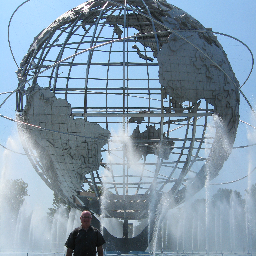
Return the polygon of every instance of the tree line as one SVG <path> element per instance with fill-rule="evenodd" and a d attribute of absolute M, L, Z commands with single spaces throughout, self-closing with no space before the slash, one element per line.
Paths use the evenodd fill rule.
<path fill-rule="evenodd" d="M 28 184 L 21 179 L 10 179 L 5 181 L 4 188 L 5 189 L 1 189 L 1 198 L 8 202 L 12 214 L 15 219 L 18 215 L 19 211 L 25 200 L 28 195 Z M 219 203 L 224 203 L 229 205 L 233 196 L 236 200 L 240 206 L 245 206 L 246 200 L 239 191 L 225 188 L 219 188 L 216 193 L 212 196 L 210 200 L 213 205 Z M 54 192 L 53 197 L 52 207 L 48 209 L 47 215 L 51 220 L 57 211 L 60 207 L 64 208 L 67 215 L 67 217 L 71 209 L 71 206 Z M 249 196 L 252 204 L 256 206 L 256 182 L 249 189 L 245 190 L 245 196 Z M 194 202 L 197 204 L 201 201 L 205 201 L 205 199 L 199 199 Z"/>

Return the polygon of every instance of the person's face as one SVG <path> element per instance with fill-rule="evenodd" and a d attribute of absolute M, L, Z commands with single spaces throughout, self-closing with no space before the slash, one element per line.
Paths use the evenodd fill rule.
<path fill-rule="evenodd" d="M 83 212 L 82 213 L 80 219 L 82 224 L 86 225 L 87 226 L 91 224 L 91 221 L 92 217 L 90 212 L 85 212 L 87 211 Z"/>

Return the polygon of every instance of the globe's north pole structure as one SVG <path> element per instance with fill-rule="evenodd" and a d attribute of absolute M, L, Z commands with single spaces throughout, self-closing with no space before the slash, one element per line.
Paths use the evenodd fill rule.
<path fill-rule="evenodd" d="M 21 64 L 17 73 L 19 81 L 16 106 L 18 119 L 23 122 L 19 126 L 24 148 L 35 170 L 49 187 L 74 207 L 81 209 L 89 209 L 105 218 L 114 218 L 123 223 L 122 235 L 118 238 L 112 237 L 112 249 L 135 250 L 145 250 L 150 239 L 147 225 L 151 209 L 157 208 L 158 203 L 163 195 L 170 200 L 172 208 L 183 202 L 187 193 L 193 195 L 205 186 L 206 182 L 216 177 L 229 155 L 236 136 L 239 118 L 239 86 L 223 48 L 211 30 L 207 29 L 187 13 L 163 0 L 141 0 L 113 1 L 96 0 L 85 2 L 62 15 L 36 36 Z M 135 219 L 146 226 L 139 235 L 129 229 Z M 101 207 L 100 200 L 104 196 L 104 202 Z M 106 236 L 112 235 L 106 231 Z"/>

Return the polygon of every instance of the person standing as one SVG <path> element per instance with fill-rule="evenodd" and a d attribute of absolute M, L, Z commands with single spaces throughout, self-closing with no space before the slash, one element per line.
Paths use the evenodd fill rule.
<path fill-rule="evenodd" d="M 96 256 L 96 248 L 97 250 L 98 256 L 103 256 L 103 250 L 102 246 L 105 242 L 105 241 L 102 235 L 99 231 L 98 229 L 94 228 L 91 224 L 92 216 L 90 211 L 83 211 L 81 214 L 80 218 L 81 222 L 81 226 L 73 230 L 70 234 L 65 244 L 66 248 L 67 246 L 67 251 L 66 256 L 72 256 L 73 251 L 74 252 L 74 256 Z"/>

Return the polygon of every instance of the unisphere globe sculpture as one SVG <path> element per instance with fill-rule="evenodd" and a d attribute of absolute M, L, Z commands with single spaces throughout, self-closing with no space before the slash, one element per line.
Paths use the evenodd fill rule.
<path fill-rule="evenodd" d="M 149 218 L 150 209 L 155 209 L 163 195 L 170 199 L 171 208 L 183 202 L 187 193 L 192 195 L 202 189 L 207 181 L 216 177 L 229 155 L 235 139 L 239 118 L 239 86 L 225 53 L 211 30 L 205 28 L 187 13 L 163 0 L 132 0 L 120 1 L 90 0 L 63 14 L 37 36 L 23 59 L 17 72 L 19 83 L 16 108 L 18 117 L 22 122 L 19 126 L 24 148 L 34 168 L 47 185 L 73 207 L 92 210 L 96 215 L 120 220 L 123 224 L 122 238 L 117 238 L 115 246 L 122 244 L 126 250 L 145 250 L 148 242 L 147 227 L 137 237 L 130 234 L 129 228 L 132 220 L 142 221 Z M 100 200 L 104 196 L 104 201 L 101 208 Z"/>

